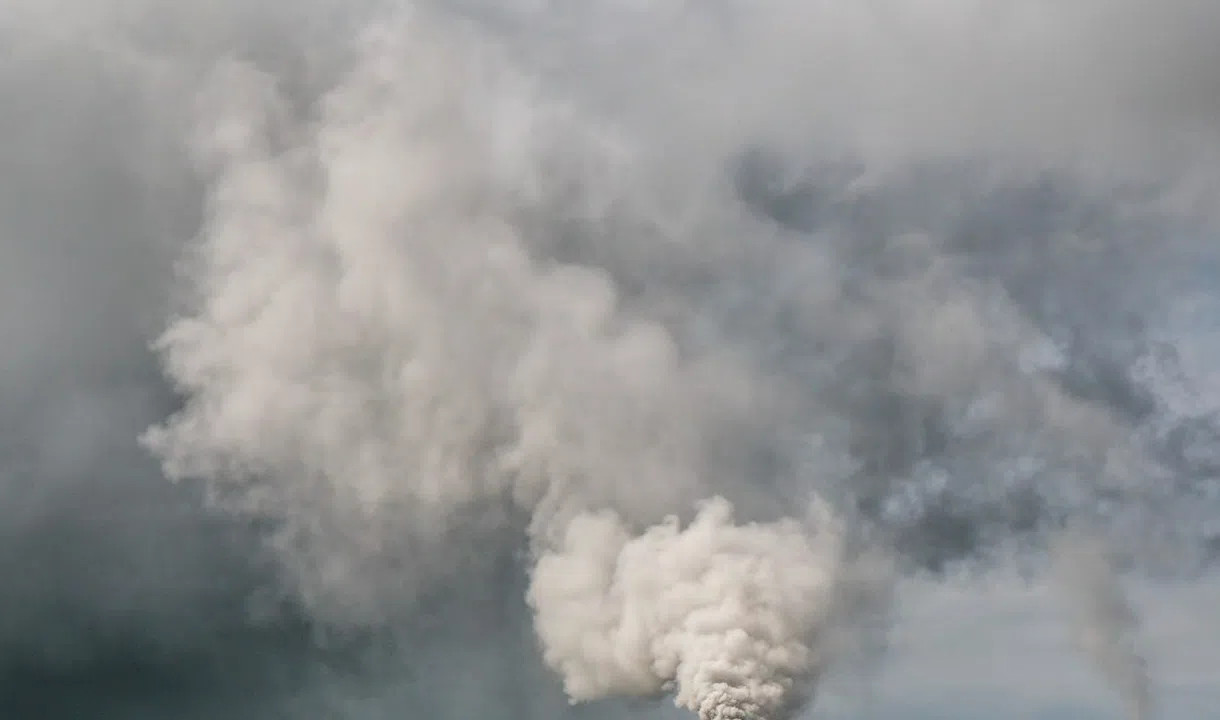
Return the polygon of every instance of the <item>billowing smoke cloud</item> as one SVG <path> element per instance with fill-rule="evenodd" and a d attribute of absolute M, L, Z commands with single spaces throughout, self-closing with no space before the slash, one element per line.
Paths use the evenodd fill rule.
<path fill-rule="evenodd" d="M 1185 215 L 1181 201 L 1216 197 L 1215 4 L 1201 0 L 1001 4 L 975 0 L 939 2 L 483 2 L 347 3 L 49 3 L 13 0 L 0 11 L 5 86 L 25 100 L 2 111 L 7 130 L 0 311 L 0 416 L 5 426 L 1 522 L 15 565 L 47 548 L 89 548 L 105 555 L 63 553 L 33 582 L 0 589 L 0 608 L 22 609 L 0 633 L 7 657 L 43 670 L 42 627 L 82 627 L 70 657 L 128 657 L 156 667 L 166 654 L 214 669 L 267 645 L 292 686 L 331 675 L 282 660 L 309 643 L 301 626 L 252 627 L 241 606 L 255 584 L 313 628 L 337 629 L 363 658 L 368 635 L 396 635 L 415 652 L 395 655 L 416 708 L 478 693 L 421 691 L 482 642 L 500 643 L 476 656 L 514 718 L 561 712 L 514 686 L 543 682 L 510 660 L 530 655 L 533 631 L 428 636 L 428 622 L 489 617 L 512 629 L 581 625 L 538 593 L 561 560 L 609 577 L 600 608 L 611 616 L 647 604 L 638 626 L 580 614 L 603 648 L 649 635 L 708 650 L 669 650 L 678 666 L 626 672 L 642 656 L 606 658 L 538 637 L 561 675 L 601 673 L 583 696 L 667 689 L 692 708 L 707 700 L 703 658 L 740 648 L 742 663 L 765 645 L 698 644 L 678 616 L 709 609 L 697 593 L 735 561 L 782 575 L 741 574 L 738 625 L 758 624 L 778 654 L 723 683 L 773 714 L 803 698 L 834 659 L 882 642 L 890 584 L 849 552 L 835 560 L 821 528 L 784 519 L 815 495 L 827 499 L 846 547 L 869 547 L 904 571 L 988 562 L 1041 541 L 1070 518 L 1087 518 L 1140 569 L 1189 575 L 1216 561 L 1216 402 L 1184 351 L 1189 294 L 1211 294 L 1213 218 Z M 644 546 L 707 565 L 671 612 L 615 590 L 663 571 L 640 560 Z M 165 484 L 132 441 L 148 425 L 147 443 L 181 486 Z M 95 496 L 148 511 L 97 515 Z M 591 527 L 612 532 L 607 548 L 578 542 Z M 194 490 L 230 513 L 208 517 Z M 689 545 L 700 529 L 717 529 L 705 547 Z M 375 713 L 337 700 L 339 716 Z M 153 358 L 144 349 L 171 315 Z M 722 553 L 742 541 L 755 555 Z"/>
<path fill-rule="evenodd" d="M 638 529 L 711 494 L 726 493 L 765 516 L 812 489 L 824 491 L 888 534 L 931 533 L 914 543 L 925 564 L 984 545 L 975 524 L 993 507 L 1014 508 L 1013 495 L 1035 504 L 1007 522 L 1037 526 L 1048 502 L 1071 512 L 1090 498 L 1046 498 L 1038 484 L 1079 483 L 1077 493 L 1118 491 L 1156 469 L 1130 422 L 1057 380 L 1056 337 L 950 240 L 925 230 L 894 232 L 866 247 L 858 237 L 812 226 L 798 239 L 768 223 L 766 166 L 740 169 L 759 130 L 748 116 L 726 137 L 721 118 L 688 119 L 692 136 L 714 140 L 699 152 L 677 145 L 664 125 L 606 111 L 597 100 L 558 91 L 508 37 L 423 6 L 379 24 L 359 38 L 356 63 L 304 117 L 273 76 L 241 62 L 220 66 L 203 95 L 197 149 L 213 178 L 207 222 L 186 274 L 199 293 L 159 344 L 187 407 L 148 437 L 172 476 L 208 478 L 217 503 L 268 522 L 285 577 L 314 618 L 342 627 L 374 627 L 408 611 L 440 577 L 477 560 L 467 539 L 524 521 L 537 558 L 533 596 L 547 659 L 562 670 L 573 698 L 673 686 L 679 702 L 711 718 L 729 710 L 775 716 L 792 701 L 784 691 L 820 671 L 783 657 L 754 666 L 756 679 L 704 678 L 735 642 L 654 651 L 632 670 L 628 651 L 565 647 L 558 628 L 581 618 L 591 626 L 575 634 L 615 633 L 615 614 L 627 614 L 637 637 L 601 641 L 681 645 L 708 589 L 644 619 L 632 594 L 636 575 L 666 572 L 639 559 L 666 531 L 633 541 L 612 522 L 598 548 L 578 540 L 603 509 Z M 798 610 L 763 602 L 732 620 L 742 626 L 773 623 L 770 654 L 822 653 L 802 643 L 829 604 L 809 596 Z M 557 566 L 565 573 L 606 574 L 607 617 L 575 616 L 550 601 Z M 764 287 L 782 257 L 795 294 L 736 300 L 747 320 L 783 307 L 786 327 L 736 325 L 733 310 L 715 311 L 735 287 Z M 802 571 L 834 574 L 824 564 L 754 548 L 775 577 L 803 588 Z M 808 352 L 769 360 L 765 343 L 784 334 L 808 344 Z M 622 548 L 621 579 L 588 552 Z M 837 477 L 823 470 L 832 456 L 853 458 L 856 466 Z M 999 469 L 1013 481 L 980 487 L 976 477 Z M 691 531 L 696 538 L 723 524 L 706 519 Z M 640 21 L 619 18 L 607 27 L 626 31 Z M 703 549 L 717 560 L 717 539 Z"/>
<path fill-rule="evenodd" d="M 816 641 L 829 624 L 841 553 L 839 533 L 823 512 L 817 538 L 794 520 L 765 525 L 733 526 L 730 505 L 719 499 L 708 502 L 688 528 L 680 529 L 675 518 L 635 538 L 613 514 L 586 515 L 573 519 L 558 550 L 541 558 L 533 574 L 530 595 L 546 662 L 562 674 L 568 695 L 576 700 L 589 700 L 616 694 L 647 695 L 673 689 L 676 703 L 698 713 L 703 720 L 727 720 L 786 717 L 826 665 Z"/>
<path fill-rule="evenodd" d="M 663 528 L 623 547 L 623 588 L 585 588 L 626 594 L 628 631 L 653 635 L 620 641 L 655 643 L 655 686 L 587 686 L 573 662 L 594 675 L 617 672 L 597 654 L 572 660 L 557 628 L 583 620 L 593 624 L 566 630 L 583 636 L 614 619 L 572 616 L 570 603 L 592 599 L 558 597 L 557 574 L 606 572 L 579 537 L 598 524 L 584 513 L 606 507 L 641 523 L 702 496 L 716 472 L 702 445 L 718 425 L 742 424 L 764 383 L 708 352 L 685 357 L 666 327 L 623 310 L 612 280 L 599 269 L 538 260 L 516 216 L 565 177 L 541 173 L 550 145 L 609 164 L 596 125 L 576 124 L 558 107 L 538 118 L 537 102 L 527 95 L 520 130 L 485 125 L 519 105 L 528 86 L 465 49 L 464 39 L 416 15 L 404 30 L 368 35 L 365 59 L 326 101 L 318 131 L 296 127 L 262 75 L 235 65 L 216 77 L 215 115 L 199 144 L 218 170 L 206 237 L 190 269 L 205 294 L 194 315 L 176 322 L 162 340 L 167 366 L 190 402 L 169 424 L 148 437 L 175 476 L 211 478 L 218 503 L 276 523 L 274 541 L 290 581 L 316 617 L 345 628 L 375 625 L 410 607 L 431 581 L 463 560 L 445 552 L 515 509 L 526 512 L 539 561 L 531 591 L 547 656 L 564 669 L 574 699 L 617 690 L 655 690 L 674 681 L 680 702 L 710 718 L 777 715 L 816 673 L 812 636 L 834 588 L 834 557 L 824 558 L 789 524 L 765 530 L 727 528 L 725 509 L 715 505 L 669 550 Z M 645 595 L 671 572 L 687 575 L 689 600 Z M 716 629 L 697 630 L 711 602 L 734 602 Z M 433 68 L 425 79 L 392 71 L 398 66 Z M 616 519 L 604 541 L 628 542 Z M 656 621 L 640 618 L 640 605 L 655 603 Z M 654 545 L 664 556 L 650 567 Z M 744 450 L 725 445 L 726 459 Z"/>
<path fill-rule="evenodd" d="M 1138 618 L 1126 598 L 1109 554 L 1104 546 L 1091 537 L 1078 532 L 1058 538 L 1055 555 L 1054 578 L 1066 601 L 1076 642 L 1080 650 L 1121 696 L 1130 720 L 1146 720 L 1151 717 L 1153 698 L 1151 679 L 1145 658 L 1139 649 L 1139 627 Z"/>

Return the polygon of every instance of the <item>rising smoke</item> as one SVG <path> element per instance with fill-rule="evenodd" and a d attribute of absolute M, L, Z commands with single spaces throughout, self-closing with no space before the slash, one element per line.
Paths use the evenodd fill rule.
<path fill-rule="evenodd" d="M 1055 580 L 1065 599 L 1076 645 L 1121 697 L 1130 720 L 1146 720 L 1151 717 L 1153 692 L 1147 662 L 1140 648 L 1138 619 L 1125 594 L 1106 548 L 1095 540 L 1078 532 L 1060 537 L 1055 548 Z"/>
<path fill-rule="evenodd" d="M 786 717 L 808 693 L 808 683 L 822 672 L 826 661 L 817 642 L 829 623 L 840 552 L 840 538 L 824 511 L 816 531 L 789 520 L 767 525 L 734 526 L 728 503 L 717 498 L 705 505 L 690 526 L 680 530 L 676 518 L 635 538 L 613 514 L 587 515 L 572 520 L 557 551 L 542 557 L 533 573 L 530 596 L 546 661 L 562 675 L 566 692 L 573 700 L 590 700 L 613 695 L 649 695 L 672 689 L 676 703 L 698 713 L 703 720 L 727 720 Z"/>
<path fill-rule="evenodd" d="M 140 602 L 106 596 L 115 611 L 58 610 L 99 633 L 72 657 L 187 655 L 210 668 L 230 663 L 203 638 L 229 632 L 297 672 L 287 657 L 321 652 L 296 623 L 365 652 L 370 634 L 424 678 L 479 641 L 426 628 L 429 618 L 498 617 L 497 645 L 474 655 L 492 677 L 539 649 L 573 700 L 664 693 L 707 718 L 783 718 L 814 696 L 817 679 L 852 653 L 863 616 L 886 617 L 893 572 L 939 572 L 1037 546 L 1070 518 L 1087 517 L 1144 570 L 1189 575 L 1215 562 L 1215 412 L 1183 358 L 1173 317 L 1207 260 L 1216 180 L 1215 5 L 1199 0 L 1054 3 L 924 2 L 467 2 L 248 4 L 93 3 L 57 14 L 44 3 L 12 1 L 1 13 L 6 76 L 39 120 L 6 110 L 5 122 L 30 134 L 3 162 L 27 198 L 59 197 L 81 216 L 43 268 L 30 202 L 5 207 L 6 288 L 57 318 L 89 308 L 111 313 L 44 337 L 53 322 L 3 308 L 4 420 L 17 426 L 28 407 L 50 408 L 37 452 L 14 440 L 3 469 L 26 467 L 59 515 L 36 531 L 2 520 L 26 539 L 80 524 L 83 489 L 145 499 L 173 493 L 128 440 L 139 433 L 182 491 L 145 517 L 113 522 L 116 557 L 166 535 L 200 540 L 140 566 Z M 50 278 L 82 247 L 115 264 L 80 260 L 72 295 L 48 298 L 25 277 Z M 0 596 L 15 607 L 47 606 L 65 584 L 51 578 Z M 251 629 L 240 602 L 255 586 L 288 616 Z M 23 662 L 44 666 L 17 622 L 0 636 Z M 241 578 L 214 600 L 197 586 L 217 574 Z M 520 718 L 541 713 L 520 697 L 497 709 Z M 314 668 L 276 686 L 324 684 Z M 66 577 L 84 577 L 85 559 L 59 564 Z M 63 93 L 44 91 L 33 77 L 61 78 Z M 144 629 L 123 612 L 167 618 Z M 95 595 L 86 583 L 64 594 L 83 602 Z M 86 392 L 65 391 L 62 377 L 83 378 Z M 115 118 L 100 131 L 83 126 L 89 116 Z"/>
<path fill-rule="evenodd" d="M 421 30 L 370 34 L 363 63 L 325 102 L 320 129 L 278 153 L 275 145 L 296 135 L 263 77 L 240 67 L 225 68 L 214 82 L 221 96 L 199 145 L 218 170 L 206 237 L 190 272 L 206 292 L 195 315 L 178 321 L 162 339 L 168 369 L 191 401 L 169 424 L 148 437 L 174 477 L 211 477 L 217 502 L 278 524 L 273 540 L 294 588 L 316 618 L 364 628 L 391 619 L 452 562 L 443 548 L 506 511 L 525 511 L 537 561 L 531 595 L 547 660 L 562 669 L 573 699 L 675 685 L 678 702 L 712 719 L 781 716 L 821 663 L 811 642 L 834 588 L 834 559 L 808 546 L 794 527 L 727 528 L 727 508 L 713 505 L 670 550 L 665 525 L 630 543 L 616 516 L 602 532 L 586 513 L 606 508 L 640 523 L 701 496 L 716 471 L 701 446 L 718 425 L 742 424 L 763 384 L 727 359 L 681 351 L 668 328 L 620 309 L 614 282 L 601 270 L 540 259 L 515 219 L 536 201 L 521 191 L 552 193 L 568 178 L 536 168 L 527 143 L 565 141 L 560 150 L 608 165 L 596 130 L 561 112 L 537 120 L 532 99 L 517 136 L 485 123 L 503 116 L 500 102 L 520 103 L 525 83 L 462 49 L 466 40 L 429 23 Z M 612 576 L 567 598 L 561 586 L 583 574 Z M 425 82 L 385 73 L 396 66 L 432 68 Z M 622 592 L 625 607 L 586 617 L 590 602 L 609 604 Z M 616 542 L 623 556 L 617 571 L 597 567 Z M 670 599 L 663 585 L 675 573 L 691 585 Z M 606 652 L 585 647 L 606 625 L 607 629 Z M 619 647 L 619 643 L 654 645 L 652 657 Z M 587 680 L 620 671 L 629 680 Z M 607 657 L 638 667 L 603 667 Z M 629 679 L 652 673 L 653 685 Z"/>

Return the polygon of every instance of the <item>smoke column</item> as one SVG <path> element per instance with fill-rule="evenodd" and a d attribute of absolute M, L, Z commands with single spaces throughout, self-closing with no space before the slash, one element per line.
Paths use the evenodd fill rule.
<path fill-rule="evenodd" d="M 1149 720 L 1153 701 L 1151 682 L 1146 661 L 1140 651 L 1138 618 L 1128 602 L 1106 547 L 1095 539 L 1076 532 L 1060 538 L 1055 548 L 1054 578 L 1066 601 L 1077 645 L 1106 681 L 1112 685 L 1122 699 L 1130 720 Z"/>
<path fill-rule="evenodd" d="M 1191 304 L 1215 295 L 1217 4 L 1195 0 L 1004 4 L 987 0 L 680 2 L 469 0 L 166 3 L 11 0 L 0 7 L 0 79 L 4 95 L 0 256 L 0 557 L 12 582 L 0 591 L 0 666 L 16 668 L 0 691 L 127 669 L 134 678 L 160 667 L 213 704 L 197 717 L 238 716 L 208 685 L 223 676 L 252 718 L 273 716 L 282 690 L 312 713 L 324 699 L 342 716 L 377 716 L 374 703 L 468 716 L 559 716 L 558 691 L 520 661 L 540 655 L 574 699 L 665 693 L 704 716 L 786 718 L 841 661 L 883 650 L 894 575 L 988 567 L 1044 548 L 1064 523 L 1088 522 L 1139 571 L 1193 577 L 1216 567 L 1220 422 L 1207 346 Z M 319 658 L 361 661 L 351 685 Z M 135 445 L 143 437 L 170 483 Z M 150 704 L 152 716 L 191 717 Z"/>
<path fill-rule="evenodd" d="M 839 554 L 837 531 L 824 516 L 816 538 L 794 521 L 734 527 L 729 504 L 719 499 L 708 502 L 688 528 L 680 529 L 675 518 L 634 538 L 614 515 L 585 515 L 572 521 L 558 550 L 541 558 L 533 574 L 530 596 L 547 663 L 562 673 L 568 695 L 575 700 L 589 700 L 616 694 L 653 694 L 672 688 L 676 703 L 698 713 L 703 720 L 785 717 L 809 691 L 807 685 L 825 666 L 815 641 L 830 618 Z"/>
<path fill-rule="evenodd" d="M 502 496 L 527 514 L 537 560 L 530 592 L 546 657 L 563 675 L 574 700 L 674 688 L 677 701 L 708 719 L 783 717 L 823 663 L 812 643 L 828 612 L 838 561 L 830 528 L 816 541 L 791 522 L 733 527 L 726 501 L 715 501 L 681 534 L 671 520 L 635 538 L 617 512 L 640 521 L 702 493 L 702 439 L 711 420 L 732 421 L 752 404 L 725 391 L 742 382 L 732 364 L 683 358 L 665 327 L 623 313 L 610 278 L 580 266 L 538 263 L 512 215 L 528 182 L 549 182 L 519 154 L 547 133 L 591 133 L 557 112 L 558 129 L 526 107 L 519 134 L 500 138 L 481 118 L 504 116 L 525 81 L 492 69 L 493 60 L 453 52 L 467 44 L 412 15 L 400 35 L 381 32 L 367 36 L 364 61 L 325 101 L 320 131 L 292 127 L 265 79 L 238 66 L 221 70 L 214 113 L 199 146 L 218 173 L 206 240 L 195 260 L 196 283 L 208 290 L 195 314 L 176 323 L 161 340 L 168 368 L 192 401 L 169 425 L 148 437 L 173 475 L 212 477 L 219 503 L 280 522 L 275 538 L 292 581 L 315 615 L 342 626 L 376 622 L 397 609 L 380 603 L 410 603 L 431 574 L 445 568 L 442 545 L 463 522 L 488 522 L 486 503 Z M 605 164 L 599 136 L 579 137 L 575 150 Z M 396 63 L 431 71 L 423 82 L 386 75 Z"/>
<path fill-rule="evenodd" d="M 972 545 L 970 525 L 954 540 L 952 503 L 968 518 L 986 513 L 945 490 L 947 478 L 1032 470 L 1050 486 L 1078 480 L 1080 466 L 1102 467 L 1106 488 L 1121 488 L 1152 465 L 1126 421 L 1057 379 L 1053 348 L 1041 368 L 1021 358 L 1056 339 L 947 238 L 920 231 L 890 234 L 869 250 L 829 229 L 798 240 L 789 220 L 756 204 L 814 190 L 767 185 L 785 172 L 749 149 L 756 132 L 783 148 L 789 139 L 766 118 L 722 114 L 730 98 L 705 90 L 706 113 L 641 79 L 626 110 L 573 84 L 547 64 L 572 49 L 517 43 L 511 30 L 422 3 L 371 25 L 318 102 L 301 107 L 291 85 L 251 64 L 233 60 L 214 68 L 197 104 L 196 158 L 211 178 L 204 230 L 183 268 L 194 292 L 157 346 L 186 407 L 146 437 L 172 478 L 205 478 L 214 503 L 265 523 L 284 581 L 315 621 L 343 632 L 392 625 L 448 576 L 479 571 L 474 541 L 516 529 L 528 537 L 530 600 L 545 661 L 560 674 L 572 700 L 665 692 L 706 720 L 788 717 L 825 668 L 841 563 L 835 531 L 782 519 L 792 501 L 822 493 L 840 498 L 841 512 L 875 525 L 915 512 L 914 528 L 879 530 L 880 541 L 897 543 L 927 520 L 938 535 L 914 544 Z M 801 13 L 781 2 L 756 12 L 737 31 L 690 7 L 650 19 L 610 13 L 605 24 L 678 86 L 701 79 L 740 43 L 749 49 Z M 799 369 L 764 354 L 765 340 L 712 308 L 759 267 L 775 267 L 778 257 L 798 296 L 776 300 L 815 353 Z M 674 22 L 691 46 L 650 41 L 644 26 Z M 888 482 L 906 487 L 879 507 L 869 493 Z M 677 518 L 703 499 L 721 495 L 683 528 Z M 734 526 L 730 508 L 740 502 L 758 521 Z M 656 112 L 684 119 L 693 147 Z M 578 53 L 569 57 L 613 72 L 612 61 Z M 832 457 L 853 457 L 837 476 Z"/>

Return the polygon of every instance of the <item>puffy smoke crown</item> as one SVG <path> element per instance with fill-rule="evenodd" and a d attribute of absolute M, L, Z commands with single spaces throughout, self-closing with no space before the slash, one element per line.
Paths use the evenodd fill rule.
<path fill-rule="evenodd" d="M 694 520 L 684 529 L 674 517 L 634 538 L 616 515 L 606 512 L 581 515 L 569 524 L 560 545 L 542 555 L 533 572 L 529 595 L 546 662 L 560 673 L 570 698 L 587 700 L 618 694 L 649 694 L 672 689 L 676 703 L 698 713 L 703 720 L 781 720 L 808 695 L 827 662 L 819 643 L 831 618 L 841 558 L 840 529 L 820 504 L 816 526 L 789 519 L 768 523 L 734 524 L 731 505 L 719 498 L 705 502 Z"/>

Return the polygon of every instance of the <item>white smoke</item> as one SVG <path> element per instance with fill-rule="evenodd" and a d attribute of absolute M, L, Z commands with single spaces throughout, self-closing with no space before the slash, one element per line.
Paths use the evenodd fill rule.
<path fill-rule="evenodd" d="M 1119 693 L 1130 720 L 1148 720 L 1151 716 L 1153 701 L 1152 683 L 1146 659 L 1139 646 L 1139 620 L 1127 599 L 1107 548 L 1095 538 L 1076 532 L 1061 537 L 1055 547 L 1053 576 L 1067 603 L 1074 639 L 1079 650 L 1095 667 L 1102 677 Z"/>
<path fill-rule="evenodd" d="M 811 528 L 790 519 L 770 524 L 733 525 L 731 506 L 720 498 L 705 503 L 697 517 L 683 530 L 674 518 L 635 537 L 616 515 L 603 512 L 579 516 L 570 523 L 558 548 L 542 556 L 533 573 L 529 595 L 547 663 L 562 675 L 567 693 L 575 700 L 592 700 L 617 694 L 648 695 L 673 689 L 675 703 L 698 713 L 703 720 L 782 719 L 811 689 L 811 683 L 824 670 L 827 660 L 818 644 L 829 623 L 841 560 L 840 532 L 823 509 Z"/>
<path fill-rule="evenodd" d="M 543 178 L 530 144 L 555 142 L 542 133 L 582 131 L 583 145 L 564 145 L 606 163 L 596 136 L 523 106 L 519 128 L 486 124 L 512 110 L 527 85 L 472 53 L 458 33 L 446 35 L 430 24 L 422 32 L 368 34 L 364 62 L 327 100 L 318 129 L 295 124 L 266 77 L 238 65 L 223 67 L 204 103 L 211 118 L 199 147 L 217 173 L 206 237 L 189 267 L 204 294 L 193 314 L 175 323 L 160 342 L 172 377 L 192 400 L 184 412 L 148 437 L 172 475 L 210 477 L 217 503 L 275 521 L 284 570 L 316 616 L 338 625 L 371 625 L 408 606 L 434 576 L 460 561 L 444 552 L 451 533 L 503 522 L 506 501 L 532 515 L 531 534 L 541 549 L 554 537 L 568 538 L 559 559 L 543 554 L 533 595 L 548 656 L 569 652 L 555 635 L 554 566 L 596 565 L 576 539 L 589 524 L 588 509 L 610 508 L 637 521 L 655 520 L 702 494 L 700 426 L 748 407 L 735 393 L 732 367 L 681 358 L 666 328 L 624 315 L 609 277 L 587 267 L 538 264 L 511 213 L 561 178 Z M 641 593 L 696 559 L 682 554 L 711 552 L 712 577 L 681 577 L 703 596 L 663 610 L 650 642 L 671 644 L 672 668 L 650 670 L 679 680 L 680 702 L 712 714 L 712 704 L 777 711 L 789 686 L 808 677 L 815 650 L 803 647 L 834 572 L 794 526 L 734 530 L 717 504 L 658 567 L 637 549 L 625 560 L 630 592 Z M 740 607 L 725 610 L 718 636 L 681 638 L 684 626 L 699 622 L 717 582 L 741 582 Z M 746 632 L 770 631 L 752 664 L 731 665 Z M 630 544 L 635 549 L 666 543 L 660 529 Z M 734 578 L 742 564 L 760 563 L 759 575 Z M 587 697 L 590 691 L 575 680 L 572 697 Z"/>
<path fill-rule="evenodd" d="M 827 62 L 809 63 L 810 37 L 845 63 L 884 45 L 879 68 L 908 67 L 879 26 L 837 4 L 766 3 L 733 33 L 690 7 L 665 18 L 674 35 L 649 36 L 649 13 L 598 2 L 594 10 L 513 12 L 499 32 L 434 3 L 420 3 L 358 37 L 353 65 L 314 103 L 309 72 L 286 78 L 235 58 L 217 65 L 199 99 L 195 151 L 210 184 L 206 222 L 182 269 L 191 291 L 157 347 L 186 407 L 146 436 L 172 478 L 203 478 L 217 505 L 266 522 L 286 582 L 317 622 L 342 627 L 387 627 L 443 578 L 480 562 L 479 538 L 507 531 L 523 532 L 537 561 L 530 592 L 544 653 L 575 699 L 665 691 L 706 718 L 782 717 L 804 699 L 844 641 L 832 633 L 847 596 L 864 595 L 871 613 L 886 607 L 884 582 L 851 583 L 835 521 L 733 524 L 730 506 L 775 518 L 791 495 L 804 497 L 844 479 L 819 474 L 833 462 L 805 454 L 813 437 L 827 456 L 861 455 L 858 497 L 876 482 L 879 512 L 915 522 L 953 499 L 973 518 L 1006 504 L 1008 488 L 978 481 L 976 469 L 1013 461 L 1015 483 L 1076 464 L 1129 468 L 1125 423 L 1022 362 L 1021 351 L 1052 342 L 1015 302 L 929 234 L 825 231 L 797 239 L 748 210 L 732 180 L 734 162 L 759 139 L 794 154 L 859 154 L 878 168 L 929 153 L 1022 153 L 1060 116 L 1022 127 L 1012 146 L 979 129 L 995 118 L 1004 129 L 1025 116 L 999 93 L 1000 110 L 969 116 L 964 144 L 941 104 L 957 87 L 925 87 L 926 122 L 894 132 L 907 72 L 942 78 L 940 62 L 898 73 L 898 82 L 868 82 L 856 103 L 828 92 Z M 984 540 L 935 528 L 909 543 L 934 555 L 956 542 L 964 555 Z M 954 34 L 908 7 L 923 45 Z M 938 433 L 957 439 L 942 467 L 923 461 Z M 669 517 L 721 494 L 685 529 Z M 575 23 L 575 36 L 530 26 L 552 16 Z M 604 57 L 601 33 L 639 44 Z M 1071 156 L 1091 137 L 1073 132 L 1056 158 Z M 1115 137 L 1140 136 L 1146 119 L 1131 116 Z M 1030 36 L 1053 46 L 1060 37 L 1036 22 Z M 794 335 L 808 350 L 777 351 Z M 1106 474 L 1115 485 L 1139 473 Z"/>
<path fill-rule="evenodd" d="M 936 569 L 957 557 L 990 564 L 993 547 L 1034 537 L 1065 514 L 1089 515 L 1137 563 L 1186 572 L 1218 558 L 1214 344 L 1201 343 L 1209 312 L 1196 309 L 1156 354 L 1145 353 L 1143 331 L 1191 285 L 1215 295 L 1215 237 L 1179 217 L 1148 220 L 1131 194 L 1061 177 L 1033 184 L 1005 170 L 1119 170 L 1162 187 L 1187 179 L 1216 186 L 1220 127 L 1215 0 L 870 0 L 581 1 L 501 0 L 3 0 L 0 20 L 0 568 L 0 716 L 81 717 L 277 716 L 269 699 L 298 682 L 272 668 L 307 667 L 319 659 L 290 620 L 269 630 L 241 615 L 248 581 L 271 582 L 244 531 L 268 535 L 286 586 L 317 622 L 408 635 L 407 652 L 364 673 L 334 716 L 510 717 L 561 717 L 561 695 L 540 678 L 512 554 L 526 535 L 537 558 L 552 555 L 575 519 L 611 512 L 630 536 L 719 493 L 747 520 L 773 519 L 819 489 L 844 522 L 911 562 Z M 835 618 L 810 646 L 812 666 L 789 673 L 800 696 L 827 657 L 884 650 L 887 589 L 852 562 L 837 566 L 835 607 L 797 607 L 794 616 Z M 206 482 L 171 488 L 132 440 L 184 403 L 187 409 L 150 437 L 173 474 Z M 781 160 L 734 193 L 726 181 L 755 149 Z M 334 680 L 314 678 L 299 715 L 323 715 L 318 696 L 345 694 Z M 154 359 L 146 350 L 177 288 L 180 313 Z M 184 162 L 184 127 L 197 123 L 202 179 Z M 195 501 L 201 486 L 237 516 L 207 516 Z M 412 6 L 407 22 L 385 22 L 370 10 Z M 197 230 L 178 279 L 169 266 Z M 614 703 L 572 715 L 617 716 Z M 164 387 L 159 358 L 182 392 Z M 1134 428 L 1154 447 L 1125 442 Z"/>
<path fill-rule="evenodd" d="M 297 123 L 268 77 L 236 64 L 221 68 L 202 104 L 207 121 L 198 148 L 216 175 L 206 234 L 188 268 L 203 295 L 160 341 L 168 370 L 191 401 L 182 413 L 147 437 L 174 477 L 208 477 L 217 503 L 273 522 L 285 573 L 316 618 L 341 626 L 376 624 L 409 606 L 430 581 L 463 560 L 447 544 L 453 533 L 502 524 L 513 507 L 531 514 L 530 533 L 541 555 L 532 594 L 547 655 L 564 669 L 574 699 L 605 692 L 653 691 L 674 680 L 679 701 L 711 718 L 738 709 L 772 717 L 795 698 L 822 663 L 810 643 L 834 583 L 835 558 L 791 523 L 733 528 L 724 502 L 713 503 L 686 534 L 664 525 L 630 542 L 620 521 L 586 513 L 603 507 L 645 524 L 704 495 L 712 469 L 701 446 L 714 423 L 744 417 L 758 400 L 737 390 L 743 381 L 731 361 L 682 356 L 666 328 L 624 312 L 610 277 L 595 269 L 536 261 L 515 214 L 566 181 L 561 168 L 548 167 L 550 143 L 562 142 L 560 161 L 601 163 L 609 177 L 585 197 L 621 200 L 603 136 L 530 96 L 525 80 L 501 69 L 455 32 L 411 16 L 365 37 L 362 63 L 325 101 L 318 125 Z M 601 666 L 601 656 L 581 657 L 586 674 L 652 672 L 656 682 L 579 679 L 559 629 L 595 635 L 610 618 L 572 615 L 571 600 L 612 605 L 624 590 L 630 643 L 651 643 L 656 658 L 622 658 L 646 667 Z M 602 540 L 619 543 L 625 587 L 588 587 L 580 598 L 555 597 L 560 573 L 598 574 Z M 658 595 L 674 581 L 689 598 Z M 581 541 L 607 522 L 594 548 Z M 748 378 L 753 394 L 766 386 Z M 547 552 L 562 537 L 558 556 Z"/>

